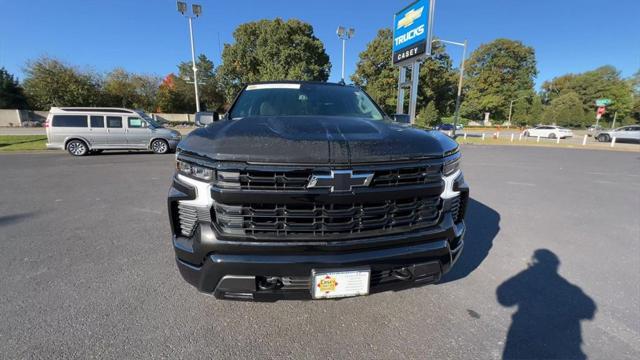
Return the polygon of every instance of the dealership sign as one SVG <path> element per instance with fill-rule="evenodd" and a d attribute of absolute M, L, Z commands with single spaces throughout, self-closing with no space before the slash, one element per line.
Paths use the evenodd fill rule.
<path fill-rule="evenodd" d="M 393 45 L 393 64 L 401 64 L 415 61 L 427 55 L 429 4 L 429 0 L 418 0 L 394 15 L 394 22 Z"/>

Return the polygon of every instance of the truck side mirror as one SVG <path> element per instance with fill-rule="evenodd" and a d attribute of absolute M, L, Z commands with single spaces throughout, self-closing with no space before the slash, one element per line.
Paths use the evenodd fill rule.
<path fill-rule="evenodd" d="M 199 112 L 195 114 L 195 122 L 196 126 L 201 127 L 203 127 L 214 122 L 219 120 L 219 114 L 216 112 Z"/>
<path fill-rule="evenodd" d="M 393 120 L 396 122 L 405 124 L 409 124 L 410 122 L 410 116 L 407 114 L 394 114 L 393 116 Z"/>

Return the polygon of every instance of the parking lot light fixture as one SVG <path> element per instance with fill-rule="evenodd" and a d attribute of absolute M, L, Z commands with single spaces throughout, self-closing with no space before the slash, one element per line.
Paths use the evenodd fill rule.
<path fill-rule="evenodd" d="M 184 15 L 187 9 L 187 5 L 186 2 L 179 1 L 177 2 L 177 6 L 178 12 L 179 12 L 183 15 Z"/>
<path fill-rule="evenodd" d="M 352 38 L 355 34 L 355 28 L 350 28 L 347 30 L 344 26 L 339 26 L 336 31 L 337 36 L 342 40 L 342 63 L 341 80 L 343 84 L 345 81 L 345 60 L 346 40 Z"/>
<path fill-rule="evenodd" d="M 191 49 L 192 65 L 194 86 L 196 107 L 196 112 L 200 112 L 200 108 L 198 88 L 197 73 L 197 69 L 195 61 L 195 46 L 193 32 L 192 19 L 199 17 L 202 13 L 202 6 L 198 4 L 192 4 L 192 15 L 186 14 L 187 8 L 187 2 L 177 1 L 177 8 L 180 13 L 188 19 L 189 27 L 190 41 Z"/>

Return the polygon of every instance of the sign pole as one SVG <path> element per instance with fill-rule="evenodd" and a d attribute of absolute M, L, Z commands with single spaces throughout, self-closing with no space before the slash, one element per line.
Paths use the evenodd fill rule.
<path fill-rule="evenodd" d="M 398 88 L 396 113 L 399 114 L 403 114 L 404 112 L 404 89 L 403 85 L 406 80 L 406 67 L 404 66 L 400 66 L 399 69 Z"/>
<path fill-rule="evenodd" d="M 614 115 L 612 124 L 611 129 L 614 129 L 615 127 L 616 120 L 617 116 L 617 111 L 613 113 L 615 114 Z"/>
<path fill-rule="evenodd" d="M 411 124 L 415 124 L 416 120 L 416 112 L 418 91 L 419 81 L 419 75 L 420 63 L 421 62 L 417 61 L 412 63 L 411 78 L 411 88 L 409 106 L 409 115 Z"/>

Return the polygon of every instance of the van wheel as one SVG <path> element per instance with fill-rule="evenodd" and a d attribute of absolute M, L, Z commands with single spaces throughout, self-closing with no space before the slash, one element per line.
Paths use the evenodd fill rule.
<path fill-rule="evenodd" d="M 164 154 L 168 152 L 169 148 L 168 144 L 165 140 L 159 139 L 155 139 L 151 144 L 151 149 L 154 153 L 159 154 Z"/>
<path fill-rule="evenodd" d="M 74 156 L 82 156 L 87 155 L 89 151 L 87 145 L 83 141 L 79 140 L 71 140 L 67 145 L 67 149 L 70 154 Z"/>
<path fill-rule="evenodd" d="M 549 139 L 556 139 L 556 134 L 552 133 L 551 132 L 548 136 Z"/>

